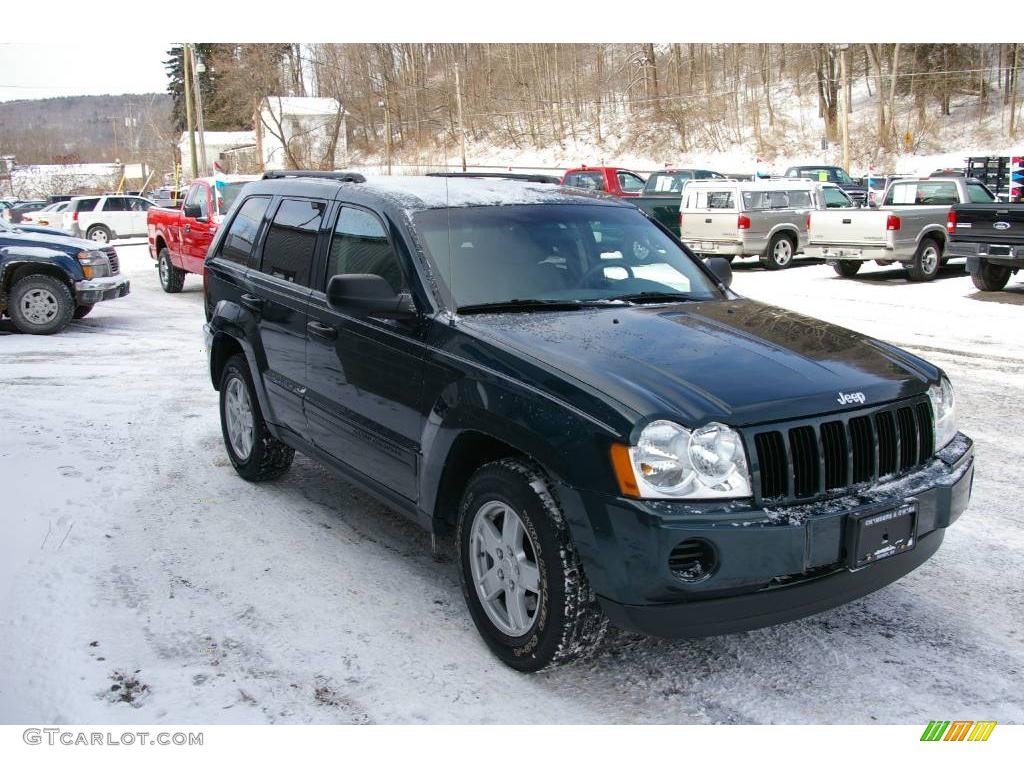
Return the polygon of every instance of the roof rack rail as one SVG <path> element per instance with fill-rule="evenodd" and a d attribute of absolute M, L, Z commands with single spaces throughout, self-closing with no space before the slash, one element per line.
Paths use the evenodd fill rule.
<path fill-rule="evenodd" d="M 340 171 L 296 170 L 270 170 L 263 173 L 262 179 L 303 178 L 321 178 L 353 183 L 366 183 L 366 178 L 361 174 L 352 172 Z"/>
<path fill-rule="evenodd" d="M 491 172 L 429 172 L 424 175 L 431 177 L 458 178 L 492 178 L 523 181 L 541 183 L 558 184 L 562 183 L 560 177 L 543 174 L 519 173 Z"/>

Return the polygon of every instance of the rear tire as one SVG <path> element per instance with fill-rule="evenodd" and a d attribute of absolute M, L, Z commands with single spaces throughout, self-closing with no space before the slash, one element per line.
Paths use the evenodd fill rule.
<path fill-rule="evenodd" d="M 906 265 L 909 280 L 915 282 L 929 281 L 935 278 L 941 266 L 942 245 L 932 238 L 925 238 L 920 244 L 911 262 Z"/>
<path fill-rule="evenodd" d="M 586 656 L 598 647 L 609 625 L 585 576 L 564 515 L 543 474 L 536 466 L 517 459 L 507 458 L 484 465 L 469 480 L 461 503 L 457 535 L 463 591 L 472 619 L 491 651 L 504 663 L 520 672 L 534 672 Z M 494 597 L 485 600 L 488 591 Z"/>
<path fill-rule="evenodd" d="M 1003 289 L 1008 282 L 1011 275 L 1011 268 L 1006 266 L 998 265 L 987 262 L 983 262 L 980 266 L 978 272 L 971 274 L 972 281 L 977 289 L 988 292 L 999 291 Z"/>
<path fill-rule="evenodd" d="M 237 473 L 246 480 L 256 482 L 273 479 L 283 474 L 291 466 L 294 456 L 294 449 L 273 437 L 268 431 L 259 406 L 248 365 L 243 355 L 237 353 L 225 364 L 220 383 L 220 411 L 222 430 L 226 451 Z"/>
<path fill-rule="evenodd" d="M 862 265 L 862 262 L 856 261 L 837 261 L 832 265 L 834 270 L 840 277 L 847 278 L 852 278 L 858 273 Z"/>
<path fill-rule="evenodd" d="M 46 335 L 60 332 L 71 320 L 76 306 L 68 286 L 58 279 L 48 275 L 31 275 L 19 279 L 11 288 L 6 312 L 16 327 L 23 333 L 37 335 Z"/>
<path fill-rule="evenodd" d="M 88 304 L 90 305 L 77 305 L 73 312 L 73 318 L 77 320 L 86 317 L 93 309 L 94 305 Z"/>
<path fill-rule="evenodd" d="M 791 265 L 796 251 L 796 242 L 789 234 L 779 233 L 772 237 L 762 260 L 763 266 L 770 270 L 784 269 Z"/>
<path fill-rule="evenodd" d="M 172 263 L 168 249 L 165 247 L 160 250 L 158 257 L 158 271 L 160 283 L 163 290 L 167 293 L 178 293 L 182 290 L 186 273 Z"/>
<path fill-rule="evenodd" d="M 103 244 L 108 244 L 113 238 L 111 230 L 104 225 L 95 225 L 87 229 L 86 238 L 91 241 Z"/>

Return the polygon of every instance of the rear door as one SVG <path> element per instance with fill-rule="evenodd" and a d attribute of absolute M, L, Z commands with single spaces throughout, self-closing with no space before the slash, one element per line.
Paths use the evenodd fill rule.
<path fill-rule="evenodd" d="M 94 219 L 98 222 L 104 224 L 114 232 L 116 237 L 128 237 L 134 234 L 133 215 L 131 211 L 129 198 L 122 196 L 108 196 L 104 200 L 99 213 Z"/>
<path fill-rule="evenodd" d="M 423 319 L 393 320 L 329 307 L 324 291 L 332 276 L 343 274 L 374 274 L 383 277 L 396 292 L 409 292 L 411 269 L 407 257 L 388 236 L 383 220 L 369 210 L 347 204 L 341 206 L 335 220 L 324 272 L 317 276 L 310 301 L 307 349 L 307 391 L 305 405 L 312 442 L 331 456 L 409 500 L 416 500 L 421 437 L 424 427 L 422 393 L 426 323 Z"/>
<path fill-rule="evenodd" d="M 681 239 L 691 244 L 695 250 L 703 251 L 712 250 L 711 243 L 719 241 L 738 242 L 737 222 L 739 209 L 736 192 L 729 188 L 695 188 L 696 184 L 688 184 L 685 190 L 681 212 Z"/>
<path fill-rule="evenodd" d="M 130 197 L 126 198 L 128 207 L 131 215 L 130 219 L 131 233 L 132 236 L 138 236 L 146 234 L 147 230 L 147 213 L 153 202 L 140 197 Z"/>
<path fill-rule="evenodd" d="M 312 268 L 328 204 L 324 200 L 286 196 L 278 201 L 264 238 L 258 269 L 248 271 L 247 290 L 239 298 L 241 304 L 256 316 L 263 357 L 261 370 L 274 422 L 293 431 L 305 440 L 308 434 L 303 408 L 306 385 L 306 326 Z"/>

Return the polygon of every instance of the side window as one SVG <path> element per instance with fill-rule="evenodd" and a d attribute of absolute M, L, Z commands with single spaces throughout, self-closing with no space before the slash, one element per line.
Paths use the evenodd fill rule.
<path fill-rule="evenodd" d="M 603 173 L 599 172 L 577 172 L 568 174 L 566 178 L 566 186 L 570 186 L 593 191 L 605 191 L 605 186 Z"/>
<path fill-rule="evenodd" d="M 989 191 L 983 184 L 977 183 L 972 183 L 968 182 L 966 186 L 970 202 L 975 203 L 989 203 L 994 201 L 994 198 Z"/>
<path fill-rule="evenodd" d="M 123 197 L 109 197 L 104 202 L 102 210 L 105 212 L 124 212 L 129 210 L 128 199 Z"/>
<path fill-rule="evenodd" d="M 234 218 L 226 235 L 220 253 L 224 259 L 243 265 L 247 264 L 262 221 L 270 199 L 266 197 L 250 197 L 242 206 Z"/>
<path fill-rule="evenodd" d="M 833 187 L 825 187 L 823 190 L 823 197 L 826 208 L 838 208 L 851 207 L 851 203 L 848 197 L 838 189 Z"/>
<path fill-rule="evenodd" d="M 791 190 L 787 193 L 788 197 L 788 206 L 795 208 L 807 208 L 811 207 L 811 195 L 809 191 L 805 190 Z"/>
<path fill-rule="evenodd" d="M 326 208 L 326 203 L 318 200 L 296 199 L 284 199 L 278 208 L 267 234 L 264 245 L 261 271 L 279 279 L 305 286 L 310 285 L 310 274 L 317 238 Z"/>
<path fill-rule="evenodd" d="M 141 198 L 129 198 L 128 202 L 130 210 L 135 211 L 147 211 L 152 206 L 152 202 Z"/>
<path fill-rule="evenodd" d="M 638 192 L 642 190 L 644 186 L 644 181 L 631 173 L 621 171 L 617 173 L 618 182 L 621 189 L 626 192 Z"/>
<path fill-rule="evenodd" d="M 771 191 L 768 193 L 769 199 L 769 207 L 773 209 L 783 209 L 789 207 L 789 194 L 785 191 Z"/>
<path fill-rule="evenodd" d="M 742 193 L 743 203 L 744 209 L 748 211 L 763 210 L 770 207 L 770 193 L 763 191 L 751 191 Z"/>
<path fill-rule="evenodd" d="M 327 281 L 336 274 L 374 274 L 384 278 L 396 293 L 407 290 L 407 285 L 398 256 L 389 244 L 382 223 L 375 215 L 359 209 L 344 207 L 340 212 L 332 237 L 328 262 Z"/>
<path fill-rule="evenodd" d="M 183 206 L 190 206 L 200 204 L 200 197 L 205 198 L 205 189 L 202 184 L 196 183 L 191 186 L 188 191 L 184 201 Z"/>

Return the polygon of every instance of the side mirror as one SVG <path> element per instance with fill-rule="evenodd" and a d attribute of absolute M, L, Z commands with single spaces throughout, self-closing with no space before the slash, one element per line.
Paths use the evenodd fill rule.
<path fill-rule="evenodd" d="M 724 286 L 729 287 L 732 281 L 732 271 L 730 262 L 726 259 L 721 257 L 713 257 L 706 260 L 706 266 Z"/>
<path fill-rule="evenodd" d="M 341 311 L 357 310 L 368 314 L 397 319 L 407 318 L 416 315 L 416 306 L 410 293 L 396 293 L 390 285 L 383 277 L 373 274 L 344 274 L 332 276 L 328 284 L 326 294 L 327 301 L 330 306 Z"/>
<path fill-rule="evenodd" d="M 199 219 L 201 216 L 201 207 L 196 204 L 183 205 L 183 215 L 187 218 Z"/>

